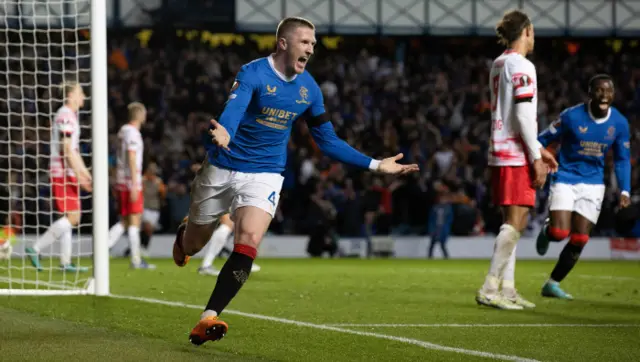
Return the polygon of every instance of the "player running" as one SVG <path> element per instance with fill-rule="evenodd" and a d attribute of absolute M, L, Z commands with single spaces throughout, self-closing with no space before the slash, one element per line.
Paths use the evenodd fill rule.
<path fill-rule="evenodd" d="M 216 269 L 213 266 L 214 259 L 218 256 L 226 244 L 232 232 L 233 232 L 234 224 L 229 214 L 225 214 L 219 218 L 219 226 L 213 233 L 209 242 L 203 258 L 202 263 L 198 270 L 199 274 L 204 275 L 219 276 L 220 271 Z M 251 267 L 251 272 L 257 272 L 261 270 L 261 267 L 257 264 L 253 263 Z"/>
<path fill-rule="evenodd" d="M 525 229 L 530 208 L 536 205 L 536 188 L 544 186 L 550 166 L 553 170 L 558 166 L 553 156 L 541 146 L 537 139 L 537 79 L 535 67 L 525 56 L 534 49 L 534 28 L 528 16 L 518 9 L 506 13 L 498 24 L 496 29 L 500 42 L 507 47 L 504 53 L 494 60 L 490 73 L 490 82 L 492 110 L 492 131 L 489 152 L 489 165 L 492 169 L 492 188 L 494 203 L 502 208 L 503 223 L 497 236 L 489 271 L 483 286 L 476 295 L 476 303 L 502 309 L 512 309 L 535 308 L 534 304 L 521 297 L 516 291 L 514 277 L 515 270 L 516 246 L 521 232 Z"/>
<path fill-rule="evenodd" d="M 65 103 L 56 113 L 52 125 L 50 152 L 50 177 L 53 199 L 57 211 L 64 215 L 54 222 L 32 247 L 27 247 L 25 251 L 33 266 L 39 271 L 43 270 L 39 258 L 40 252 L 55 241 L 60 239 L 60 267 L 63 271 L 72 272 L 86 272 L 89 268 L 77 266 L 71 262 L 72 252 L 72 231 L 79 223 L 81 219 L 81 203 L 79 197 L 79 187 L 88 192 L 92 192 L 92 177 L 83 160 L 79 150 L 80 127 L 78 116 L 79 109 L 84 105 L 85 95 L 80 84 L 72 81 L 62 86 Z"/>
<path fill-rule="evenodd" d="M 138 102 L 134 102 L 128 105 L 128 123 L 121 127 L 118 134 L 119 147 L 117 153 L 116 189 L 117 189 L 121 220 L 110 229 L 109 234 L 110 248 L 114 247 L 126 228 L 130 246 L 131 267 L 135 269 L 155 269 L 154 264 L 149 264 L 141 258 L 140 231 L 141 219 L 144 203 L 142 188 L 142 172 L 144 145 L 140 131 L 141 127 L 146 120 L 147 111 L 144 105 Z"/>
<path fill-rule="evenodd" d="M 219 223 L 219 218 L 228 212 L 235 223 L 234 249 L 221 270 L 211 297 L 199 321 L 190 333 L 190 341 L 196 345 L 222 338 L 228 329 L 227 324 L 219 319 L 219 315 L 234 297 L 249 277 L 258 247 L 275 213 L 282 184 L 287 152 L 287 145 L 293 123 L 302 116 L 308 122 L 312 136 L 319 147 L 326 155 L 347 164 L 388 174 L 404 174 L 417 171 L 418 165 L 401 165 L 396 162 L 402 158 L 402 154 L 381 160 L 376 160 L 362 154 L 337 137 L 324 106 L 322 93 L 317 83 L 305 68 L 314 50 L 316 42 L 314 25 L 307 19 L 292 17 L 281 21 L 276 32 L 277 43 L 275 53 L 244 65 L 237 75 L 219 122 L 212 120 L 210 134 L 214 143 L 207 145 L 208 157 L 193 182 L 189 216 L 178 229 L 173 249 L 174 262 L 179 266 L 185 266 L 189 259 L 206 245 Z"/>
<path fill-rule="evenodd" d="M 541 256 L 547 252 L 550 241 L 559 242 L 569 237 L 569 241 L 562 251 L 549 279 L 542 288 L 541 296 L 565 299 L 574 299 L 571 295 L 561 289 L 559 284 L 569 273 L 576 264 L 594 226 L 598 220 L 605 192 L 604 175 L 605 158 L 609 149 L 613 149 L 616 176 L 620 190 L 620 208 L 627 208 L 630 204 L 631 173 L 630 152 L 630 137 L 628 121 L 612 104 L 614 97 L 614 85 L 610 76 L 602 74 L 593 77 L 589 83 L 589 102 L 566 109 L 560 115 L 559 119 L 540 135 L 538 139 L 544 147 L 556 142 L 560 142 L 559 171 L 552 178 L 550 193 L 550 216 L 538 236 L 536 246 L 537 251 Z"/>

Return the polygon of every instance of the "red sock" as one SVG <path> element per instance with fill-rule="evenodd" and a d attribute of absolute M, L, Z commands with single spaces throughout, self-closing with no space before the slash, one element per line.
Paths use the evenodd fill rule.
<path fill-rule="evenodd" d="M 561 241 L 567 238 L 570 234 L 569 230 L 565 230 L 561 229 L 550 226 L 547 229 L 547 236 L 552 240 L 557 241 Z"/>
<path fill-rule="evenodd" d="M 584 247 L 588 241 L 589 239 L 589 235 L 585 234 L 577 234 L 575 233 L 571 235 L 569 243 L 579 246 Z"/>
<path fill-rule="evenodd" d="M 257 256 L 257 249 L 252 246 L 241 244 L 236 244 L 234 245 L 234 249 L 233 251 L 247 256 L 254 260 Z"/>

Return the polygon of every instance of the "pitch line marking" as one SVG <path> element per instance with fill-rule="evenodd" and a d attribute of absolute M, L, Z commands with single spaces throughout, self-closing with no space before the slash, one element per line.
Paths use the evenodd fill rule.
<path fill-rule="evenodd" d="M 336 324 L 328 324 L 328 326 L 339 327 L 377 327 L 400 328 L 483 328 L 488 327 L 492 328 L 497 327 L 518 327 L 522 328 L 535 327 L 566 327 L 605 328 L 640 328 L 640 324 L 361 324 L 340 323 Z"/>
<path fill-rule="evenodd" d="M 251 318 L 292 325 L 336 332 L 382 339 L 409 344 L 432 350 L 457 353 L 466 355 L 482 357 L 508 361 L 531 362 L 541 362 L 537 360 L 511 355 L 499 354 L 481 351 L 446 346 L 415 339 L 408 338 L 383 334 L 346 329 L 324 324 L 317 324 L 263 315 L 232 310 L 225 310 L 225 314 L 231 314 Z M 122 299 L 154 304 L 193 309 L 202 310 L 203 306 L 143 297 L 110 294 L 111 298 Z"/>

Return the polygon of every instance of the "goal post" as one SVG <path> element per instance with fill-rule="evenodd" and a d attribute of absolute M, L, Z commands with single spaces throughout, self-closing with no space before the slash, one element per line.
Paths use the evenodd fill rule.
<path fill-rule="evenodd" d="M 108 128 L 108 120 L 107 93 L 108 89 L 107 78 L 107 45 L 106 0 L 91 0 L 91 44 L 92 111 L 93 167 L 93 244 L 94 252 L 93 256 L 95 285 L 94 293 L 99 296 L 109 295 L 109 252 L 108 248 L 109 212 Z"/>
<path fill-rule="evenodd" d="M 109 262 L 108 239 L 109 215 L 108 115 L 107 98 L 107 0 L 3 0 L 0 6 L 0 295 L 109 295 Z M 73 227 L 73 233 L 56 231 L 47 234 L 45 230 L 65 215 L 59 212 L 60 199 L 53 196 L 49 167 L 58 144 L 52 134 L 52 125 L 56 111 L 64 104 L 66 93 L 61 91 L 61 85 L 69 82 L 79 83 L 87 96 L 83 107 L 78 111 L 79 151 L 92 175 L 92 193 L 86 193 L 76 186 L 82 208 L 80 225 Z M 68 241 L 71 237 L 71 268 L 62 267 L 62 255 L 68 255 L 68 243 L 62 245 L 61 238 Z M 40 243 L 44 235 L 53 235 L 48 243 Z"/>

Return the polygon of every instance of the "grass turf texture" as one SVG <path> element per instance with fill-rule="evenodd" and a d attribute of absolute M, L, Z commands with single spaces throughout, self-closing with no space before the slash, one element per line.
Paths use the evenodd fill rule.
<path fill-rule="evenodd" d="M 111 292 L 117 295 L 157 299 L 183 303 L 174 306 L 131 300 L 88 296 L 66 297 L 0 297 L 0 359 L 28 361 L 57 360 L 154 360 L 287 361 L 468 361 L 517 358 L 545 361 L 640 361 L 640 264 L 632 262 L 581 262 L 562 285 L 578 299 L 574 301 L 561 301 L 539 297 L 540 288 L 553 266 L 552 262 L 519 261 L 516 270 L 517 285 L 521 293 L 539 306 L 533 311 L 500 311 L 478 306 L 474 302 L 475 292 L 482 283 L 489 261 L 359 260 L 259 260 L 263 271 L 254 273 L 223 316 L 231 328 L 223 341 L 192 347 L 188 341 L 188 336 L 210 294 L 216 278 L 196 274 L 199 259 L 184 268 L 175 267 L 169 260 L 156 260 L 158 271 L 130 271 L 127 260 L 119 259 L 111 262 Z M 270 317 L 312 323 L 312 327 L 265 319 Z M 388 324 L 383 326 L 367 326 L 362 324 Z M 503 324 L 490 328 L 484 324 Z"/>

